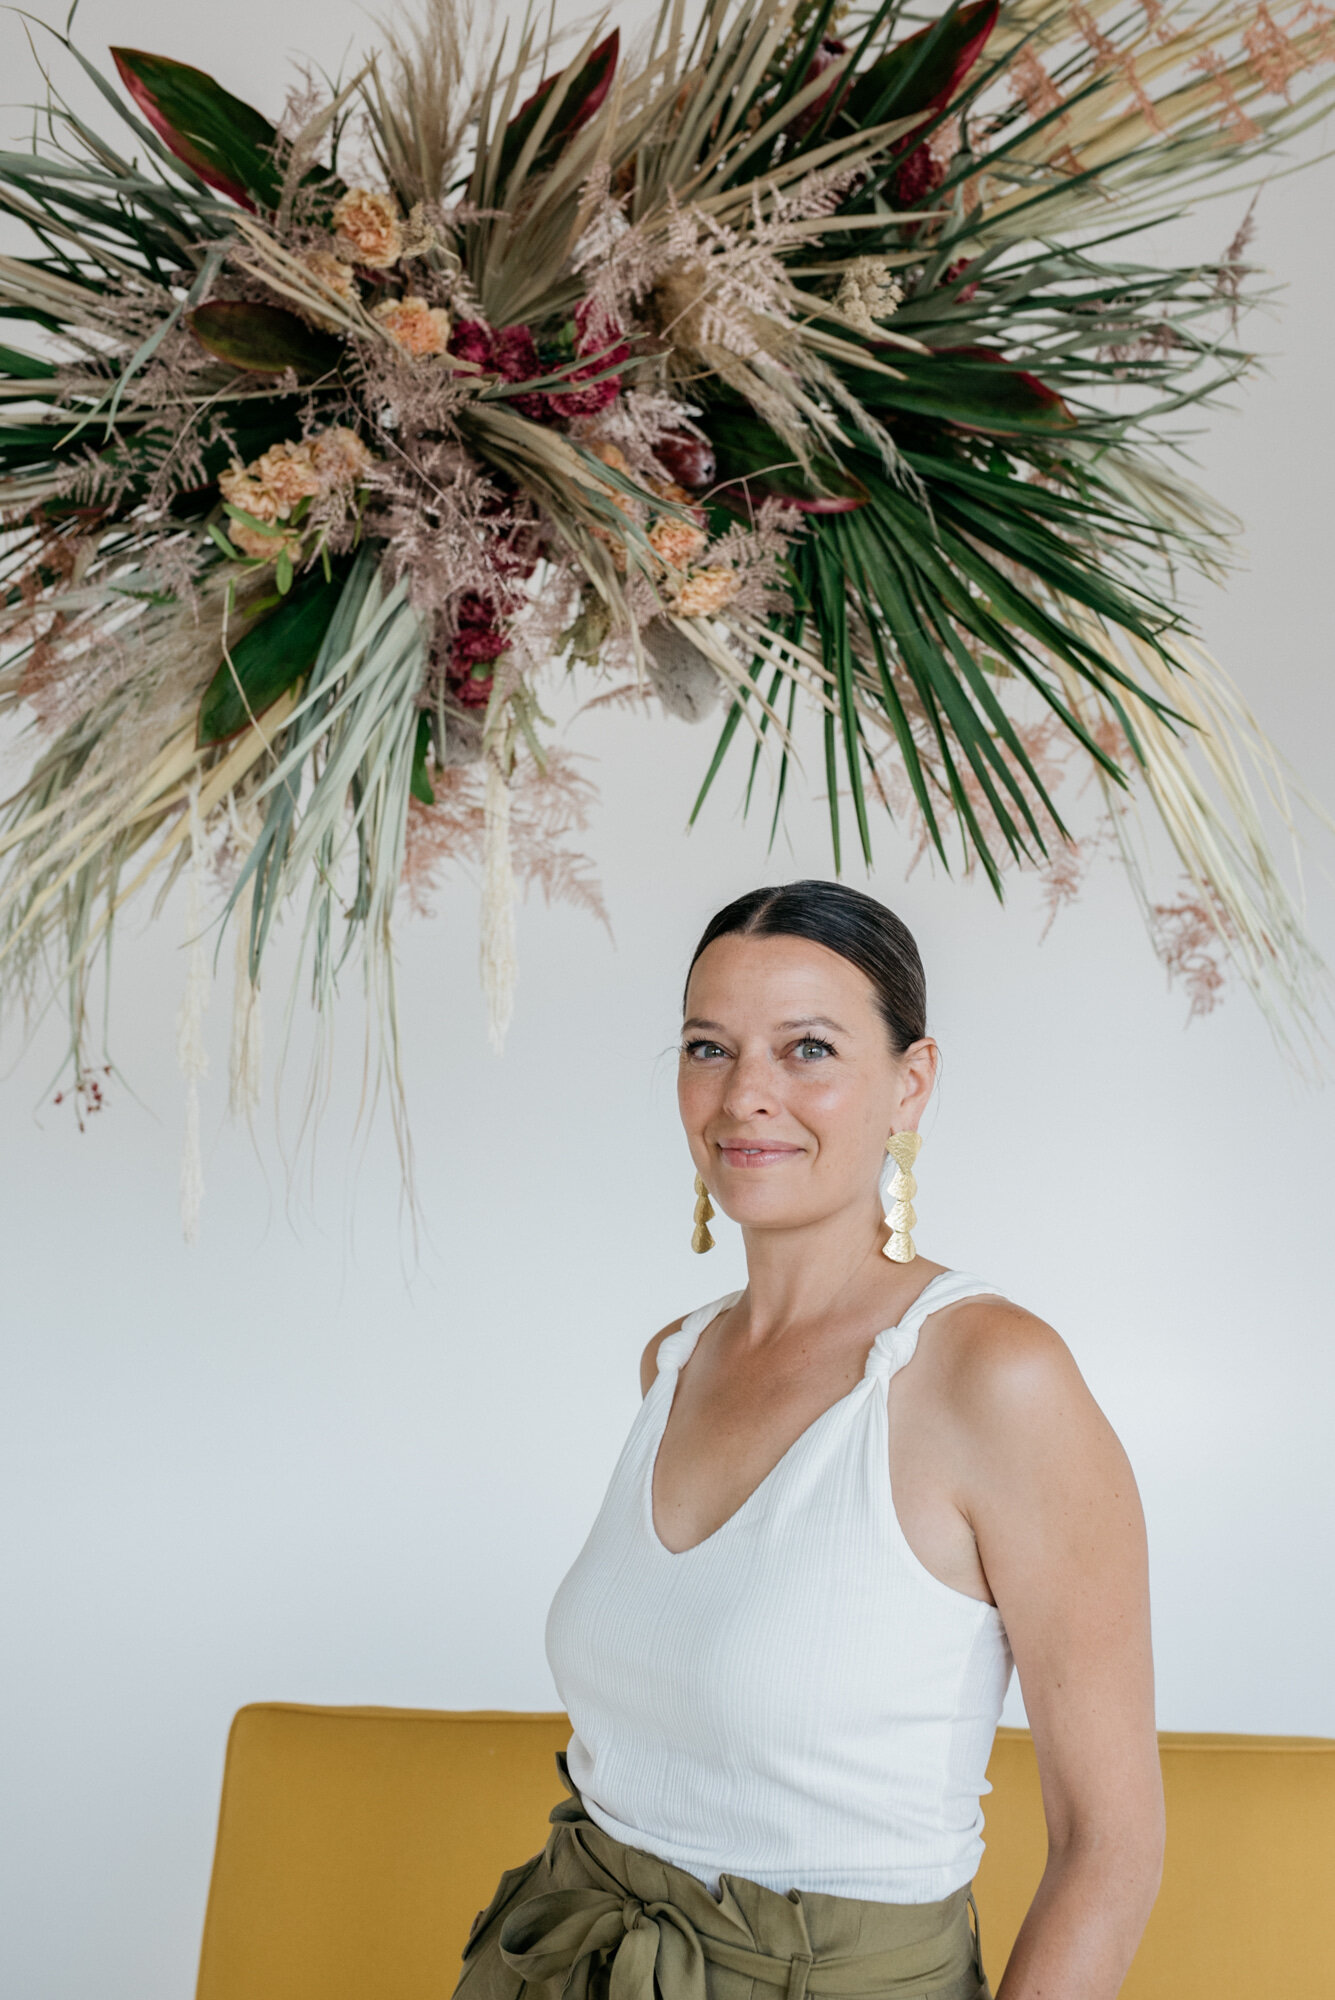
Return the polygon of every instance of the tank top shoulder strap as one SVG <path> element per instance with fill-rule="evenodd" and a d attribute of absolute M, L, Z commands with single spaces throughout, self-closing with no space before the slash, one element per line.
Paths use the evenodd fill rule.
<path fill-rule="evenodd" d="M 1003 1296 L 992 1283 L 974 1274 L 947 1269 L 931 1279 L 897 1324 L 879 1333 L 868 1355 L 865 1375 L 886 1380 L 913 1357 L 922 1323 L 931 1314 L 947 1306 L 975 1296 Z"/>
<path fill-rule="evenodd" d="M 678 1371 L 687 1362 L 701 1333 L 713 1318 L 736 1302 L 741 1296 L 740 1288 L 694 1310 L 683 1319 L 681 1326 L 661 1341 L 657 1351 L 657 1375 Z"/>

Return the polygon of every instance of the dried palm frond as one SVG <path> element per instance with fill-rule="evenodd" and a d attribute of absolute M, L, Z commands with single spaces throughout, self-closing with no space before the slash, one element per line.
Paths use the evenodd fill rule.
<path fill-rule="evenodd" d="M 32 754 L 0 821 L 0 993 L 35 1009 L 67 994 L 76 1101 L 87 1102 L 86 981 L 129 899 L 228 854 L 226 920 L 244 926 L 237 1101 L 254 1101 L 245 1032 L 279 915 L 303 907 L 303 964 L 325 1011 L 356 953 L 382 1037 L 370 1089 L 387 1080 L 407 1170 L 391 929 L 405 868 L 417 888 L 445 854 L 481 870 L 493 1031 L 510 1006 L 514 885 L 528 881 L 606 917 L 584 863 L 564 848 L 585 797 L 544 739 L 540 679 L 560 659 L 680 715 L 723 714 L 702 800 L 741 736 L 751 742 L 747 800 L 770 757 L 778 819 L 797 754 L 799 704 L 819 719 L 836 869 L 852 826 L 869 862 L 874 808 L 906 822 L 910 847 L 1003 887 L 1007 869 L 1036 868 L 1054 909 L 1073 894 L 1092 843 L 1119 848 L 1158 951 L 1207 1005 L 1222 952 L 1295 1054 L 1311 1053 L 1325 980 L 1265 830 L 1305 802 L 1179 608 L 1178 572 L 1225 575 L 1235 523 L 1186 476 L 1175 423 L 1246 372 L 1247 225 L 1219 258 L 1176 267 L 1148 260 L 1145 228 L 1193 201 L 1248 187 L 1331 103 L 1335 26 L 1314 1 L 962 0 L 920 26 L 893 0 L 848 13 L 830 0 L 665 0 L 641 48 L 624 56 L 616 32 L 521 25 L 512 37 L 449 0 L 421 0 L 343 84 L 303 87 L 278 125 L 176 61 L 118 50 L 121 90 L 57 35 L 126 127 L 121 148 L 51 93 L 45 138 L 0 156 L 0 206 L 29 229 L 32 254 L 0 258 L 0 303 L 16 344 L 0 346 L 0 711 L 27 729 Z M 1071 770 L 1093 777 L 1109 808 L 1102 832 L 1078 831 L 1057 790 Z M 1135 830 L 1138 809 L 1166 830 L 1182 886 L 1160 892 Z M 370 187 L 348 162 L 354 116 L 369 135 Z"/>

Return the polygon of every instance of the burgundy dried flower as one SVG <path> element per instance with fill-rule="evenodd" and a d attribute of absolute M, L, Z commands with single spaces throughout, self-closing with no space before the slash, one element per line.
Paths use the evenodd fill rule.
<path fill-rule="evenodd" d="M 494 367 L 492 331 L 484 322 L 476 320 L 462 320 L 455 323 L 450 336 L 448 346 L 451 354 L 482 369 Z"/>
<path fill-rule="evenodd" d="M 811 59 L 802 80 L 803 87 L 816 79 L 841 56 L 847 53 L 850 44 L 835 36 L 825 34 Z M 833 84 L 804 109 L 792 123 L 792 136 L 799 137 L 812 128 L 824 113 L 835 88 Z M 844 90 L 848 89 L 848 78 L 844 78 Z"/>
<path fill-rule="evenodd" d="M 508 382 L 519 382 L 534 380 L 544 372 L 530 328 L 526 324 L 518 323 L 496 330 L 493 336 L 493 365 Z M 541 392 L 517 395 L 510 399 L 513 408 L 534 422 L 548 421 L 550 413 L 546 396 Z"/>
<path fill-rule="evenodd" d="M 621 328 L 587 298 L 575 308 L 576 354 L 593 357 L 586 366 L 574 369 L 567 379 L 571 383 L 601 374 L 603 370 L 630 359 L 630 348 L 621 336 Z M 565 419 L 596 415 L 616 400 L 622 390 L 620 376 L 611 375 L 585 389 L 562 388 L 549 396 L 552 414 Z"/>
<path fill-rule="evenodd" d="M 503 635 L 493 631 L 466 630 L 457 634 L 451 648 L 451 665 L 459 671 L 470 670 L 477 664 L 492 661 L 505 650 L 506 641 Z"/>
<path fill-rule="evenodd" d="M 945 168 L 935 155 L 929 142 L 923 142 L 907 152 L 895 176 L 893 188 L 893 196 L 896 207 L 911 207 L 940 187 L 945 177 Z"/>
<path fill-rule="evenodd" d="M 531 329 L 525 324 L 513 324 L 497 330 L 493 336 L 493 363 L 507 381 L 521 381 L 535 379 L 542 371 Z"/>
<path fill-rule="evenodd" d="M 477 592 L 465 592 L 456 607 L 457 628 L 451 643 L 447 678 L 451 694 L 464 707 L 481 707 L 486 705 L 492 690 L 493 675 L 476 676 L 475 669 L 494 660 L 507 649 L 508 639 L 497 623 L 501 613 L 493 599 Z"/>
<path fill-rule="evenodd" d="M 449 678 L 450 690 L 455 700 L 464 708 L 485 708 L 489 702 L 493 687 L 493 676 L 489 675 L 483 679 L 474 678 L 470 673 L 461 679 Z"/>
<path fill-rule="evenodd" d="M 513 383 L 532 381 L 550 371 L 540 357 L 530 326 L 521 322 L 493 330 L 480 321 L 461 321 L 455 326 L 449 342 L 450 352 Z M 550 424 L 598 414 L 620 395 L 620 378 L 613 376 L 587 387 L 521 393 L 509 399 L 513 408 L 532 421 Z M 573 384 L 601 374 L 607 366 L 629 358 L 630 349 L 620 336 L 620 327 L 602 320 L 599 338 L 594 339 L 589 319 L 592 302 L 585 300 L 576 309 L 576 355 L 592 357 L 585 366 L 575 368 L 565 380 Z"/>
<path fill-rule="evenodd" d="M 944 280 L 948 283 L 952 283 L 967 271 L 972 261 L 968 258 L 962 258 L 953 262 L 947 269 Z M 966 303 L 972 300 L 977 294 L 979 288 L 977 281 L 964 285 L 957 294 L 959 302 Z"/>
<path fill-rule="evenodd" d="M 466 592 L 460 598 L 456 613 L 457 629 L 451 649 L 452 663 L 456 666 L 471 666 L 481 660 L 492 660 L 504 651 L 507 643 L 505 635 L 498 628 L 499 611 L 494 599 L 477 592 Z"/>
<path fill-rule="evenodd" d="M 478 320 L 464 320 L 456 323 L 449 341 L 449 352 L 482 369 L 499 374 L 508 382 L 521 382 L 537 378 L 543 371 L 531 330 L 527 325 L 519 323 L 495 330 Z M 545 394 L 537 392 L 511 398 L 512 406 L 520 413 L 534 421 L 549 421 L 550 415 Z"/>
<path fill-rule="evenodd" d="M 687 489 L 701 489 L 711 484 L 716 474 L 716 460 L 713 447 L 708 441 L 686 433 L 677 433 L 657 441 L 653 448 L 655 456 L 678 484 Z"/>

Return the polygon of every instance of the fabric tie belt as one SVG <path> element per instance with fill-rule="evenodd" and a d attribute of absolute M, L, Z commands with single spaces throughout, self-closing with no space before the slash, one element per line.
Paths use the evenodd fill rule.
<path fill-rule="evenodd" d="M 455 2000 L 761 2000 L 889 2000 L 991 2000 L 977 1938 L 977 1910 L 968 1884 L 932 1904 L 892 1904 L 792 1890 L 785 1895 L 741 1876 L 724 1875 L 717 1899 L 698 1877 L 613 1837 L 592 1821 L 559 1756 L 558 1765 L 572 1797 L 552 1810 L 552 1832 L 542 1853 L 503 1876 L 490 1905 L 476 1918 Z"/>
<path fill-rule="evenodd" d="M 655 2000 L 655 1995 L 673 1995 L 675 2000 L 706 2000 L 705 1963 L 721 1966 L 784 1992 L 786 2000 L 805 2000 L 805 1996 L 854 1996 L 893 1991 L 911 1982 L 914 1993 L 927 1994 L 958 1982 L 958 1968 L 941 1966 L 941 1940 L 844 1956 L 816 1958 L 811 1952 L 777 1955 L 698 1932 L 675 1902 L 651 1901 L 595 1889 L 567 1889 L 526 1897 L 501 1924 L 498 1949 L 506 1964 L 527 1983 L 555 1982 L 563 1990 L 580 1961 L 610 1960 L 609 2000 Z M 971 1891 L 966 1899 L 978 1922 Z"/>

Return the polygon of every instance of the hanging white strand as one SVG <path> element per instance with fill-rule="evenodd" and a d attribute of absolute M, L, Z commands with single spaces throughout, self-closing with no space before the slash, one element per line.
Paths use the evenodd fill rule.
<path fill-rule="evenodd" d="M 232 915 L 235 931 L 233 1004 L 229 1058 L 229 1113 L 249 1120 L 259 1108 L 262 1078 L 262 1021 L 258 986 L 251 981 L 249 957 L 253 878 L 240 895 Z M 252 801 L 238 811 L 234 794 L 228 794 L 227 807 L 233 841 L 242 864 L 250 853 L 259 830 L 260 818 Z"/>
<path fill-rule="evenodd" d="M 202 1027 L 209 997 L 209 969 L 203 936 L 205 849 L 199 806 L 200 787 L 198 775 L 191 782 L 187 807 L 191 856 L 186 878 L 186 979 L 177 1022 L 177 1063 L 186 1085 L 184 1129 L 180 1176 L 181 1222 L 186 1244 L 193 1244 L 197 1238 L 203 1192 L 199 1085 L 209 1066 Z"/>
<path fill-rule="evenodd" d="M 515 884 L 510 828 L 511 788 L 494 751 L 486 756 L 480 954 L 480 972 L 487 1005 L 489 1038 L 494 1051 L 501 1054 L 512 1016 L 517 968 L 515 924 Z"/>
<path fill-rule="evenodd" d="M 494 661 L 492 689 L 483 721 L 482 742 L 485 763 L 483 856 L 480 922 L 479 967 L 487 1010 L 489 1040 L 495 1053 L 502 1054 L 513 1011 L 517 966 L 515 905 L 516 894 L 511 831 L 511 775 L 513 771 L 516 724 L 512 703 L 519 682 L 519 664 L 514 652 L 509 649 Z"/>

